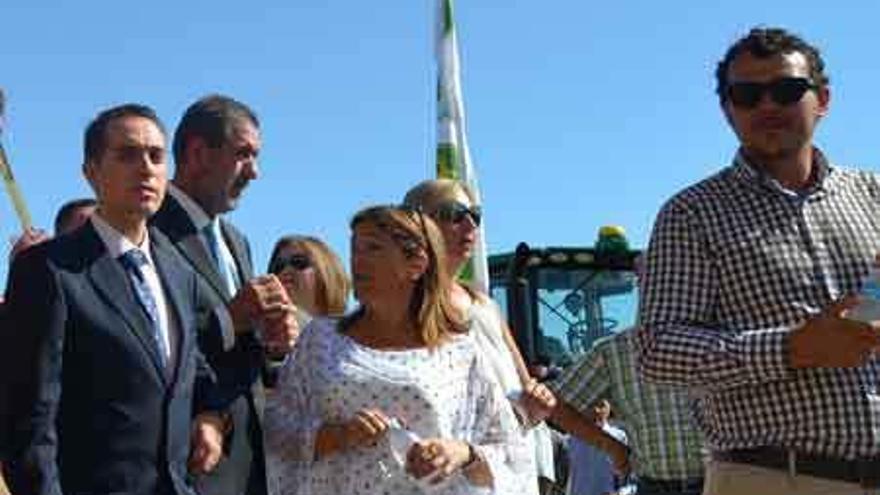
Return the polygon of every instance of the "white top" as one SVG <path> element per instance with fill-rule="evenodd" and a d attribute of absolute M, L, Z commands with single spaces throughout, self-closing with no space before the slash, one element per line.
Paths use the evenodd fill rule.
<path fill-rule="evenodd" d="M 537 494 L 536 478 L 521 466 L 530 464 L 532 453 L 524 444 L 515 419 L 500 390 L 479 356 L 473 339 L 468 336 L 458 337 L 433 350 L 417 349 L 394 351 L 379 350 L 364 346 L 338 331 L 336 320 L 316 319 L 303 331 L 292 358 L 281 372 L 278 386 L 267 399 L 265 424 L 270 490 L 273 495 L 372 495 L 376 494 L 413 495 L 425 493 L 393 458 L 387 437 L 373 447 L 363 447 L 314 460 L 314 436 L 323 423 L 339 423 L 350 419 L 362 408 L 375 408 L 400 421 L 421 438 L 454 438 L 471 443 L 488 462 L 495 482 L 491 490 L 474 487 L 459 473 L 440 489 L 430 492 L 446 495 L 495 494 Z"/>
<path fill-rule="evenodd" d="M 110 225 L 96 212 L 89 218 L 111 257 L 117 259 L 130 250 L 137 249 L 144 253 L 148 263 L 141 268 L 146 283 L 155 300 L 159 316 L 159 330 L 164 343 L 165 356 L 167 365 L 167 371 L 173 370 L 176 359 L 176 350 L 178 330 L 176 320 L 171 317 L 163 288 L 152 258 L 148 231 L 145 231 L 144 239 L 140 245 L 136 245 Z"/>
<path fill-rule="evenodd" d="M 468 311 L 469 331 L 473 336 L 483 357 L 491 370 L 493 376 L 501 386 L 511 405 L 525 415 L 525 410 L 518 405 L 523 390 L 522 383 L 513 355 L 505 340 L 502 316 L 500 308 L 494 300 L 486 297 L 481 297 L 473 302 Z M 525 468 L 531 469 L 535 476 L 539 475 L 555 481 L 555 470 L 552 441 L 549 430 L 543 422 L 526 431 L 525 441 L 534 452 L 534 463 Z M 522 419 L 528 424 L 528 417 Z"/>
<path fill-rule="evenodd" d="M 512 354 L 504 338 L 500 309 L 494 301 L 485 297 L 481 297 L 473 302 L 468 311 L 469 331 L 473 335 L 480 350 L 487 363 L 501 386 L 505 395 L 509 397 L 514 397 L 522 392 L 522 383 Z"/>

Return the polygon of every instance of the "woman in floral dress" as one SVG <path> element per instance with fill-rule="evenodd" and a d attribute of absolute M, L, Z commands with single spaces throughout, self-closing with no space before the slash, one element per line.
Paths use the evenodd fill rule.
<path fill-rule="evenodd" d="M 269 472 L 276 494 L 319 495 L 411 494 L 432 493 L 447 495 L 493 494 L 520 494 L 532 481 L 521 469 L 532 461 L 504 395 L 477 351 L 472 336 L 462 332 L 463 318 L 448 301 L 447 277 L 443 276 L 445 257 L 440 231 L 431 219 L 415 211 L 391 207 L 372 207 L 357 214 L 352 221 L 352 279 L 360 308 L 345 320 L 315 319 L 304 332 L 287 367 L 283 371 L 275 396 L 266 411 L 267 446 L 281 462 Z M 414 443 L 401 447 L 389 438 L 400 438 L 400 427 L 411 433 Z"/>

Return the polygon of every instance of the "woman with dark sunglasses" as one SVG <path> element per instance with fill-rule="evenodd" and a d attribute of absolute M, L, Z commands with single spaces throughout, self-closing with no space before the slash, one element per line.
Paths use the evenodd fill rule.
<path fill-rule="evenodd" d="M 448 282 L 451 302 L 467 316 L 467 332 L 473 334 L 482 354 L 490 364 L 495 379 L 501 386 L 520 421 L 527 439 L 536 453 L 532 465 L 535 480 L 540 476 L 553 480 L 554 465 L 549 433 L 541 422 L 551 414 L 556 402 L 553 392 L 530 376 L 514 339 L 501 314 L 500 309 L 489 297 L 457 280 L 457 275 L 473 254 L 482 217 L 480 206 L 475 203 L 473 194 L 465 184 L 455 180 L 439 179 L 424 181 L 411 189 L 404 198 L 404 205 L 423 211 L 434 219 L 442 232 L 447 253 L 445 276 Z M 527 431 L 540 424 L 536 431 Z"/>
<path fill-rule="evenodd" d="M 300 320 L 300 329 L 304 328 L 307 321 L 316 316 L 329 317 L 338 317 L 344 315 L 350 289 L 350 284 L 341 261 L 328 245 L 319 239 L 309 236 L 292 235 L 283 237 L 276 242 L 272 252 L 268 268 L 269 273 L 277 275 L 285 286 L 290 298 L 301 312 Z"/>

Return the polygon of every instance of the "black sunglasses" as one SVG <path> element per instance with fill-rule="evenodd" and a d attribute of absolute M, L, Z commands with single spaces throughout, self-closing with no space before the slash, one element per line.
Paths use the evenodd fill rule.
<path fill-rule="evenodd" d="M 310 258 L 303 254 L 294 254 L 289 256 L 277 258 L 272 264 L 269 271 L 273 274 L 277 275 L 279 274 L 289 267 L 295 270 L 300 271 L 310 268 L 312 266 L 312 262 Z"/>
<path fill-rule="evenodd" d="M 479 227 L 481 223 L 482 215 L 482 210 L 480 206 L 475 205 L 469 208 L 465 205 L 456 201 L 451 201 L 440 205 L 435 211 L 434 215 L 438 220 L 457 224 L 463 222 L 468 215 L 474 224 Z"/>
<path fill-rule="evenodd" d="M 726 92 L 727 96 L 735 107 L 745 109 L 755 108 L 760 102 L 765 92 L 769 93 L 771 100 L 781 106 L 787 106 L 798 102 L 808 90 L 814 90 L 819 87 L 809 79 L 801 77 L 785 77 L 765 83 L 751 82 L 734 82 L 729 85 Z"/>

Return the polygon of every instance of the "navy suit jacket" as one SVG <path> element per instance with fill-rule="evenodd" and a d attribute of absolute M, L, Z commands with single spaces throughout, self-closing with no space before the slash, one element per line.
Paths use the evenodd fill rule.
<path fill-rule="evenodd" d="M 11 268 L 2 334 L 3 370 L 0 381 L 7 395 L 1 407 L 6 424 L 8 461 L 4 467 L 11 491 L 16 495 L 105 494 L 116 493 L 186 495 L 193 492 L 187 483 L 186 463 L 190 449 L 191 419 L 195 408 L 221 409 L 227 400 L 216 394 L 213 375 L 195 345 L 198 325 L 222 325 L 201 293 L 197 277 L 158 230 L 150 229 L 151 254 L 166 295 L 169 311 L 178 324 L 176 361 L 172 373 L 163 369 L 147 318 L 137 302 L 122 264 L 110 255 L 90 221 L 77 231 L 32 248 L 18 256 Z"/>
<path fill-rule="evenodd" d="M 227 453 L 215 470 L 196 480 L 198 491 L 204 495 L 265 495 L 267 491 L 262 421 L 265 400 L 264 381 L 270 374 L 263 348 L 252 331 L 236 335 L 230 325 L 225 333 L 206 331 L 199 335 L 199 347 L 217 375 L 219 386 L 228 394 L 235 394 L 238 398 L 228 407 L 233 419 L 234 429 L 227 441 Z M 187 213 L 175 198 L 169 194 L 165 198 L 160 210 L 151 218 L 151 225 L 161 230 L 182 256 L 200 276 L 214 305 L 218 307 L 225 306 L 234 296 L 229 291 L 202 237 Z M 221 231 L 235 261 L 239 278 L 239 285 L 243 285 L 254 276 L 250 247 L 245 237 L 228 222 L 221 220 Z"/>

